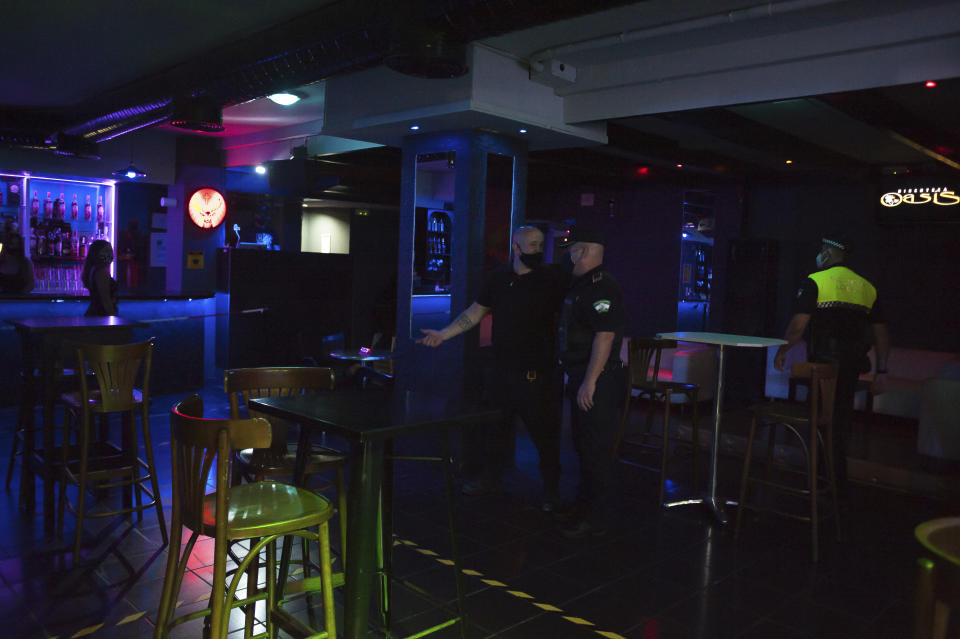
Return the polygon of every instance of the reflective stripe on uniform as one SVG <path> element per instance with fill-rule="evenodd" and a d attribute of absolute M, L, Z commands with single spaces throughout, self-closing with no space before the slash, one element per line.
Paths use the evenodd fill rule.
<path fill-rule="evenodd" d="M 848 308 L 868 312 L 872 309 L 877 297 L 876 289 L 870 282 L 848 268 L 841 266 L 837 266 L 808 275 L 817 285 L 818 290 L 817 303 L 817 308 Z"/>

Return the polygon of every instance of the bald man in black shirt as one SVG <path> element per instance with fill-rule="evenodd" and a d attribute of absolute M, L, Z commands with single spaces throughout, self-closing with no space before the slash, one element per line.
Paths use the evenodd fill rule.
<path fill-rule="evenodd" d="M 422 329 L 424 336 L 418 343 L 433 347 L 476 326 L 486 314 L 493 313 L 492 342 L 496 364 L 494 396 L 503 413 L 502 420 L 486 433 L 485 442 L 486 467 L 480 478 L 464 485 L 464 493 L 477 495 L 502 491 L 503 472 L 507 462 L 507 437 L 516 415 L 522 419 L 538 451 L 543 487 L 542 510 L 549 512 L 558 507 L 560 417 L 559 412 L 559 376 L 555 353 L 555 342 L 557 319 L 569 276 L 557 267 L 543 264 L 544 234 L 537 228 L 525 226 L 517 229 L 512 236 L 512 259 L 510 264 L 494 272 L 485 282 L 477 300 L 452 323 L 440 331 Z"/>

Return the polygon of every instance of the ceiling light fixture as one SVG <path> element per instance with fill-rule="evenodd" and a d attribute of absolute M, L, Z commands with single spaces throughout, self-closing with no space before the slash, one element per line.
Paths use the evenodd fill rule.
<path fill-rule="evenodd" d="M 409 130 L 413 131 L 417 131 L 421 128 L 420 127 L 419 125 L 411 125 L 409 128 Z"/>
<path fill-rule="evenodd" d="M 520 134 L 525 134 L 529 131 L 526 130 L 528 129 L 523 128 L 519 129 L 519 131 Z"/>
<path fill-rule="evenodd" d="M 925 83 L 925 87 L 929 88 L 933 88 L 937 86 L 937 82 L 930 80 L 932 81 L 926 81 Z"/>
<path fill-rule="evenodd" d="M 131 162 L 127 168 L 117 170 L 112 172 L 113 177 L 132 179 L 143 178 L 148 174 L 138 168 Z"/>
<path fill-rule="evenodd" d="M 266 167 L 261 164 L 259 164 L 254 167 L 255 172 L 259 175 L 264 175 L 267 171 Z"/>
<path fill-rule="evenodd" d="M 298 91 L 284 91 L 269 95 L 268 98 L 275 103 L 282 106 L 289 106 L 298 102 L 308 96 L 302 92 Z"/>
<path fill-rule="evenodd" d="M 683 168 L 684 165 L 681 163 L 677 163 L 676 166 L 676 168 Z"/>
<path fill-rule="evenodd" d="M 212 96 L 201 95 L 193 97 L 181 99 L 175 102 L 170 124 L 175 127 L 194 131 L 207 132 L 219 132 L 225 130 L 222 121 L 222 107 Z"/>
<path fill-rule="evenodd" d="M 785 163 L 787 164 L 791 164 L 794 162 L 791 160 L 786 160 Z"/>

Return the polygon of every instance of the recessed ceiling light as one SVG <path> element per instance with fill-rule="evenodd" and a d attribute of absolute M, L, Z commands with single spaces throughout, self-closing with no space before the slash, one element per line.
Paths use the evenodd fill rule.
<path fill-rule="evenodd" d="M 261 164 L 257 164 L 254 169 L 257 174 L 262 175 L 266 174 L 267 170 L 266 167 Z"/>
<path fill-rule="evenodd" d="M 791 160 L 786 160 L 785 163 L 787 164 L 791 164 L 794 162 Z"/>
<path fill-rule="evenodd" d="M 114 171 L 111 173 L 115 177 L 123 177 L 129 179 L 134 179 L 146 177 L 146 173 L 138 168 L 131 162 L 127 168 Z"/>
<path fill-rule="evenodd" d="M 523 128 L 519 129 L 519 131 L 520 134 L 525 134 L 529 131 L 526 130 L 528 129 Z"/>
<path fill-rule="evenodd" d="M 929 81 L 925 82 L 925 87 L 929 88 L 933 88 L 937 86 L 937 82 L 930 80 L 932 81 Z"/>
<path fill-rule="evenodd" d="M 286 92 L 282 92 L 269 95 L 268 98 L 275 103 L 282 106 L 289 106 L 296 103 L 306 96 L 305 94 L 295 91 L 288 91 Z"/>
<path fill-rule="evenodd" d="M 683 168 L 684 165 L 682 163 L 678 163 L 674 166 L 676 166 L 676 168 Z"/>
<path fill-rule="evenodd" d="M 409 128 L 409 130 L 413 131 L 417 131 L 421 128 L 420 127 L 419 125 L 411 125 Z"/>

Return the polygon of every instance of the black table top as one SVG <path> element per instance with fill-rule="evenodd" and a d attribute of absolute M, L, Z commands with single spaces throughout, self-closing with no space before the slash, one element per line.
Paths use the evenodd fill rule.
<path fill-rule="evenodd" d="M 25 330 L 29 332 L 77 330 L 96 328 L 135 328 L 147 326 L 142 321 L 125 319 L 117 316 L 96 317 L 78 316 L 69 317 L 47 317 L 6 319 L 5 322 L 14 326 L 19 330 Z"/>
<path fill-rule="evenodd" d="M 358 442 L 390 438 L 408 433 L 466 423 L 492 420 L 499 416 L 499 411 L 467 403 L 461 404 L 443 397 L 419 392 L 394 389 L 380 390 L 344 389 L 312 395 L 255 399 L 250 402 L 251 407 L 258 411 L 302 424 L 319 426 L 330 432 Z"/>

